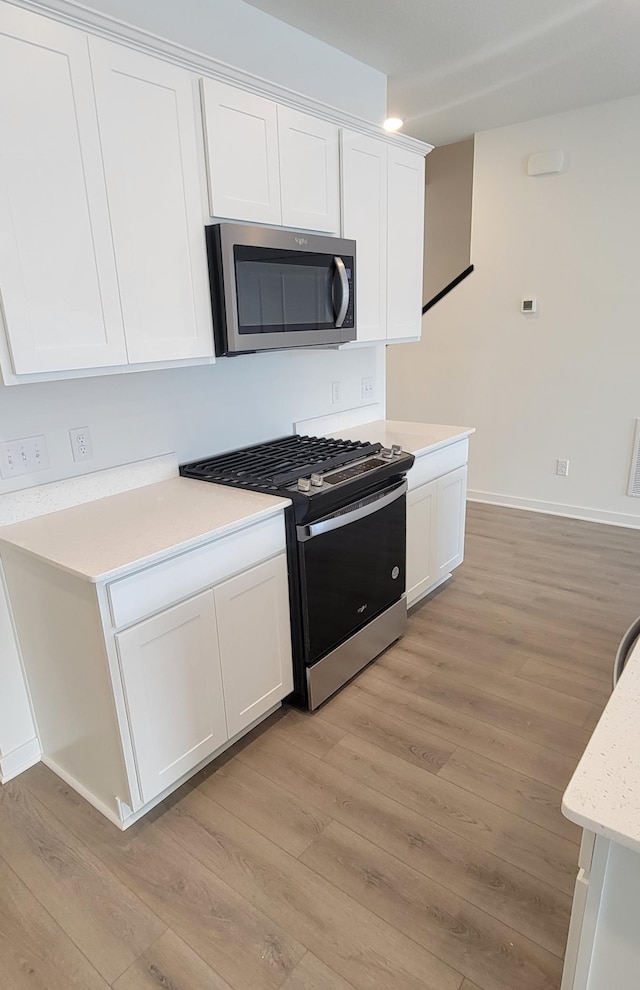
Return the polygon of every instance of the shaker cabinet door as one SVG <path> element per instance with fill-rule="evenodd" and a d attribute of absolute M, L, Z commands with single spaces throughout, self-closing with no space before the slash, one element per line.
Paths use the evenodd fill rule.
<path fill-rule="evenodd" d="M 201 79 L 210 207 L 211 216 L 224 219 L 233 219 L 271 224 L 281 224 L 281 210 L 278 153 L 278 138 L 276 105 L 270 100 L 211 79 Z"/>
<path fill-rule="evenodd" d="M 223 697 L 213 591 L 209 590 L 169 609 L 116 635 L 116 640 L 142 800 L 146 803 L 219 748 L 228 739 Z"/>
<path fill-rule="evenodd" d="M 293 691 L 286 557 L 282 554 L 234 577 L 214 589 L 228 731 L 231 738 Z"/>
<path fill-rule="evenodd" d="M 127 362 L 86 35 L 74 29 L 3 2 L 0 6 L 0 320 L 4 319 L 14 374 L 25 374 L 121 365 Z"/>
<path fill-rule="evenodd" d="M 213 356 L 213 340 L 200 186 L 194 78 L 187 70 L 117 44 L 91 37 L 89 43 L 115 250 L 129 363 L 149 362 Z"/>
<path fill-rule="evenodd" d="M 436 580 L 447 575 L 462 562 L 464 553 L 464 542 L 466 509 L 467 467 L 464 466 L 438 479 L 438 499 L 437 506 L 438 516 L 437 533 Z"/>
<path fill-rule="evenodd" d="M 422 311 L 425 160 L 423 156 L 400 148 L 390 146 L 388 162 L 388 267 L 387 338 L 421 337 Z"/>
<path fill-rule="evenodd" d="M 340 227 L 339 162 L 339 129 L 336 125 L 313 116 L 287 107 L 277 106 L 280 159 L 280 177 L 282 200 L 282 222 L 285 227 L 295 227 L 338 234 Z"/>
<path fill-rule="evenodd" d="M 410 606 L 421 597 L 426 590 L 436 583 L 438 577 L 436 560 L 438 536 L 438 480 L 409 491 L 407 497 L 407 578 L 406 583 L 407 605 Z"/>
<path fill-rule="evenodd" d="M 357 241 L 357 274 L 356 285 L 357 341 L 386 339 L 387 254 L 387 144 L 374 138 L 347 131 L 342 131 L 342 194 L 343 236 Z"/>

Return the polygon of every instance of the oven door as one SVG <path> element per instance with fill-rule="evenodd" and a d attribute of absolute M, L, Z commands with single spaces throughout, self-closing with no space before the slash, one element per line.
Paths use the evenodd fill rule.
<path fill-rule="evenodd" d="M 306 666 L 312 665 L 402 597 L 405 590 L 406 558 L 406 482 L 403 478 L 395 483 L 310 524 L 297 527 L 297 534 L 301 581 L 302 615 Z"/>

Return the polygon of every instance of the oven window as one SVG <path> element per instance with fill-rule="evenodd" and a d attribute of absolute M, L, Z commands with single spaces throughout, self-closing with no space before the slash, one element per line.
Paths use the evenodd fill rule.
<path fill-rule="evenodd" d="M 264 248 L 254 248 L 236 245 L 234 249 L 239 332 L 245 334 L 324 329 L 334 327 L 333 291 L 334 259 L 329 255 L 308 254 Z"/>

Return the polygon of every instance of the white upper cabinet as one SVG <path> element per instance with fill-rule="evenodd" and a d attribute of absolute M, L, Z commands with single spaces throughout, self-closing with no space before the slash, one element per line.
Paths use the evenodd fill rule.
<path fill-rule="evenodd" d="M 182 68 L 111 42 L 90 38 L 89 44 L 129 363 L 176 360 L 213 355 L 213 341 L 204 232 L 204 214 L 200 193 L 199 148 L 197 139 L 194 76 Z"/>
<path fill-rule="evenodd" d="M 425 160 L 422 155 L 389 145 L 388 162 L 388 257 L 387 280 L 387 338 L 419 338 L 421 333 L 422 313 Z"/>
<path fill-rule="evenodd" d="M 280 174 L 282 209 L 282 222 L 284 226 L 339 233 L 340 227 L 339 161 L 339 130 L 336 125 L 305 113 L 282 106 L 277 107 L 280 160 Z"/>
<path fill-rule="evenodd" d="M 386 338 L 387 202 L 387 144 L 374 138 L 350 132 L 342 131 L 342 177 L 343 237 L 356 240 L 356 284 L 357 340 L 380 340 Z"/>
<path fill-rule="evenodd" d="M 103 367 L 127 362 L 86 36 L 59 23 L 6 4 L 0 4 L 0 298 L 14 373 L 20 374 Z"/>
<path fill-rule="evenodd" d="M 422 154 L 396 147 L 384 141 L 348 131 L 342 131 L 342 236 L 356 239 L 357 245 L 356 278 L 357 290 L 357 341 L 407 339 L 419 339 L 421 333 L 422 303 L 425 162 Z"/>
<path fill-rule="evenodd" d="M 268 99 L 211 79 L 201 81 L 209 189 L 210 212 L 213 217 L 339 233 L 340 225 L 339 170 L 339 129 L 334 125 L 314 116 L 279 105 Z"/>
<path fill-rule="evenodd" d="M 281 224 L 281 209 L 278 152 L 278 135 L 276 106 L 272 101 L 211 79 L 201 79 L 211 216 L 271 224 Z"/>

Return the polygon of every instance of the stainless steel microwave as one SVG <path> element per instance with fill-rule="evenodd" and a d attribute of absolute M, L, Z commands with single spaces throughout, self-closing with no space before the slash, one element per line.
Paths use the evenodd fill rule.
<path fill-rule="evenodd" d="M 221 223 L 206 227 L 216 355 L 230 355 L 278 349 L 334 345 L 356 339 L 355 280 L 356 243 L 352 240 L 273 228 Z"/>

